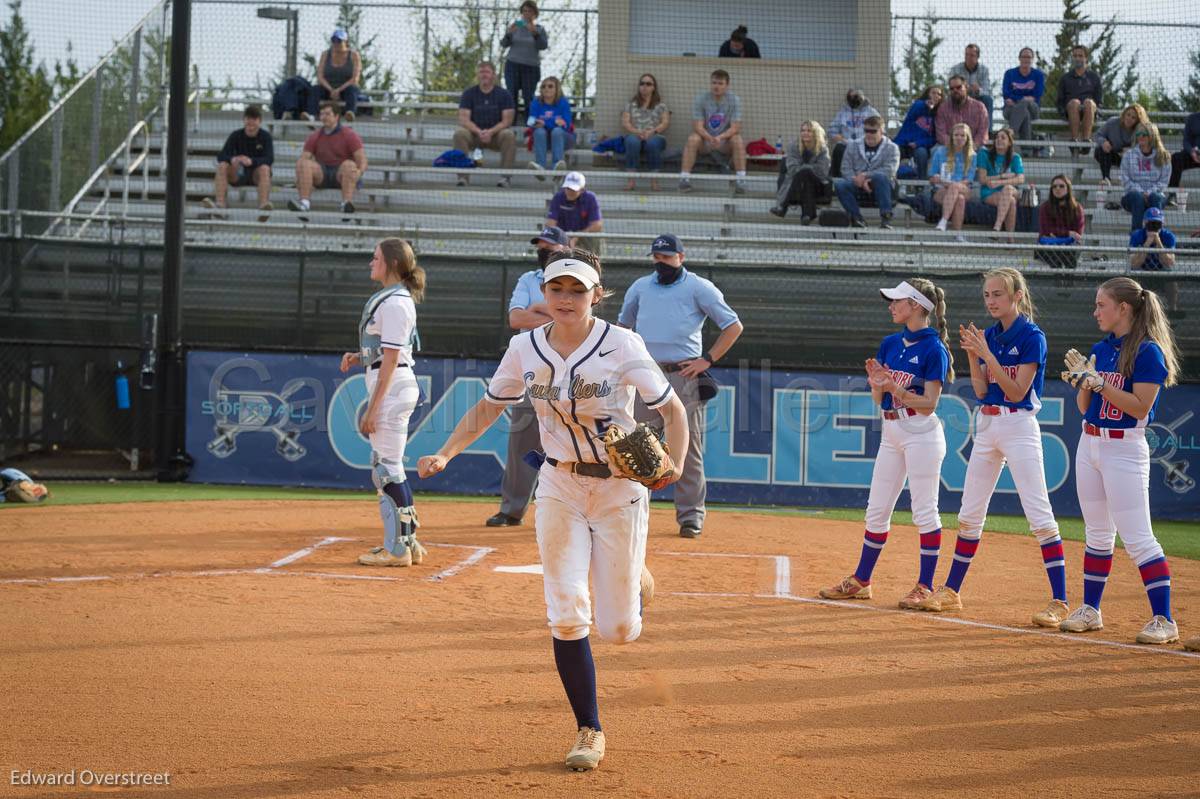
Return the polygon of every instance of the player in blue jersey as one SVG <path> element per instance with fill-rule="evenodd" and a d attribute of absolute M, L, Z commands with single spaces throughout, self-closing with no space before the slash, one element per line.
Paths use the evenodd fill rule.
<path fill-rule="evenodd" d="M 1128 277 L 1108 279 L 1097 291 L 1093 316 L 1106 337 L 1093 346 L 1087 367 L 1062 376 L 1078 389 L 1077 405 L 1085 417 L 1076 455 L 1076 484 L 1085 526 L 1084 603 L 1059 624 L 1062 631 L 1083 632 L 1103 629 L 1099 603 L 1111 569 L 1115 538 L 1118 532 L 1128 554 L 1139 569 L 1154 615 L 1135 638 L 1139 643 L 1164 644 L 1179 640 L 1178 627 L 1171 614 L 1169 564 L 1152 530 L 1149 500 L 1150 451 L 1145 436 L 1146 426 L 1153 421 L 1161 389 L 1174 385 L 1180 368 L 1172 332 L 1159 296 Z"/>
<path fill-rule="evenodd" d="M 943 290 L 927 280 L 915 278 L 890 289 L 881 289 L 894 323 L 905 326 L 901 331 L 884 338 L 875 357 L 865 361 L 873 398 L 880 407 L 883 419 L 882 438 L 874 466 L 866 513 L 864 541 L 857 570 L 838 584 L 821 590 L 819 596 L 829 599 L 871 599 L 871 575 L 889 533 L 892 513 L 907 478 L 914 524 L 920 535 L 920 567 L 916 586 L 898 602 L 901 608 L 914 609 L 930 595 L 941 542 L 941 523 L 938 508 L 941 463 L 947 451 L 943 428 L 934 411 L 945 383 L 953 380 L 952 360 L 948 347 L 945 296 Z M 937 329 L 930 325 L 932 315 L 936 317 Z"/>
<path fill-rule="evenodd" d="M 1034 624 L 1055 628 L 1068 614 L 1063 546 L 1049 498 L 1044 470 L 1041 431 L 1036 415 L 1041 406 L 1047 350 L 1046 336 L 1034 322 L 1035 308 L 1025 277 L 1016 269 L 1005 267 L 985 272 L 983 294 L 986 309 L 996 323 L 981 332 L 974 324 L 959 327 L 961 346 L 968 353 L 972 386 L 979 404 L 974 421 L 974 438 L 960 506 L 955 554 L 945 584 L 920 604 L 920 609 L 937 612 L 962 610 L 961 587 L 980 542 L 988 505 L 1006 461 L 1031 530 L 1038 541 L 1053 596 L 1045 608 L 1033 614 Z"/>

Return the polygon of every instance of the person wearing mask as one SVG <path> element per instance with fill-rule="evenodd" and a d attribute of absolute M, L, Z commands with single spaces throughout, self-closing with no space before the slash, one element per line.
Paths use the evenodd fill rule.
<path fill-rule="evenodd" d="M 1045 91 L 1045 73 L 1033 66 L 1035 54 L 1032 48 L 1024 47 L 1019 54 L 1019 66 L 1006 70 L 1002 83 L 1002 93 L 1004 100 L 1003 117 L 1016 134 L 1018 140 L 1032 140 L 1032 123 L 1040 117 L 1040 103 Z"/>
<path fill-rule="evenodd" d="M 874 108 L 860 88 L 851 88 L 847 93 L 844 104 L 834 117 L 827 131 L 831 153 L 831 173 L 840 176 L 840 167 L 846 148 L 850 142 L 862 141 L 863 135 L 863 124 L 867 118 L 880 116 L 879 112 Z"/>
<path fill-rule="evenodd" d="M 894 139 L 898 147 L 902 158 L 912 158 L 917 172 L 917 177 L 922 180 L 927 178 L 930 155 L 936 144 L 934 129 L 936 111 L 943 98 L 943 92 L 940 86 L 930 86 L 910 107 L 899 131 Z"/>
<path fill-rule="evenodd" d="M 1090 140 L 1097 110 L 1102 106 L 1103 96 L 1103 84 L 1099 75 L 1088 67 L 1088 49 L 1081 45 L 1076 45 L 1071 52 L 1071 67 L 1060 78 L 1056 99 L 1057 110 L 1068 121 L 1072 142 L 1086 142 Z"/>
<path fill-rule="evenodd" d="M 986 110 L 989 132 L 991 127 L 994 108 L 994 101 L 988 68 L 979 62 L 980 50 L 978 44 L 967 44 L 964 53 L 964 61 L 952 66 L 947 77 L 961 76 L 966 83 L 968 96 L 981 102 Z"/>
<path fill-rule="evenodd" d="M 747 36 L 748 30 L 747 26 L 741 24 L 731 33 L 730 38 L 723 43 L 719 50 L 718 57 L 727 58 L 751 58 L 758 59 L 762 57 L 757 43 Z"/>
<path fill-rule="evenodd" d="M 485 521 L 487 527 L 504 527 L 521 525 L 536 486 L 537 470 L 524 459 L 528 452 L 541 450 L 538 422 L 530 399 L 527 394 L 518 404 L 510 406 L 508 446 L 501 488 L 501 502 L 498 512 Z M 508 322 L 515 335 L 544 325 L 553 321 L 542 290 L 545 265 L 552 254 L 570 249 L 568 235 L 558 227 L 546 226 L 530 242 L 534 245 L 539 268 L 523 273 L 516 281 L 509 304 Z"/>

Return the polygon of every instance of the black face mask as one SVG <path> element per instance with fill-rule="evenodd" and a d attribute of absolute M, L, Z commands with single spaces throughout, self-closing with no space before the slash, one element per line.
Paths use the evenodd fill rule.
<path fill-rule="evenodd" d="M 858 108 L 862 103 L 862 98 L 857 95 L 852 95 L 847 97 L 847 104 L 852 108 Z"/>
<path fill-rule="evenodd" d="M 536 252 L 539 267 L 544 268 L 553 252 L 553 250 L 546 248 L 539 248 Z"/>
<path fill-rule="evenodd" d="M 656 262 L 655 267 L 658 278 L 660 284 L 668 285 L 673 283 L 682 275 L 682 267 L 674 267 L 660 262 Z"/>

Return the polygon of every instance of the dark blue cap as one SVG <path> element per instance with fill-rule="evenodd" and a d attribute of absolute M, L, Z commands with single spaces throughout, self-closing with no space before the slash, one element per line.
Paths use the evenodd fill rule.
<path fill-rule="evenodd" d="M 561 228 L 554 226 L 544 226 L 539 234 L 530 240 L 530 244 L 535 244 L 539 241 L 544 241 L 548 243 L 566 247 L 570 247 L 570 241 L 568 236 Z"/>
<path fill-rule="evenodd" d="M 682 254 L 684 251 L 683 245 L 678 237 L 672 234 L 664 234 L 657 237 L 653 243 L 650 254 L 664 254 L 669 255 Z"/>
<path fill-rule="evenodd" d="M 1153 206 L 1146 209 L 1143 218 L 1143 222 L 1152 221 L 1162 222 L 1164 219 L 1163 211 L 1159 208 Z"/>

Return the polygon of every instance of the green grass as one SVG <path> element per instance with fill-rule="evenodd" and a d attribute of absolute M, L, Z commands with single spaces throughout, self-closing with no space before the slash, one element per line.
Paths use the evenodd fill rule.
<path fill-rule="evenodd" d="M 131 502 L 265 500 L 317 501 L 337 500 L 376 501 L 372 491 L 191 484 L 163 484 L 143 482 L 116 482 L 112 483 L 56 483 L 51 486 L 52 496 L 47 505 L 75 505 Z M 1192 522 L 1154 521 L 1154 530 L 1167 555 L 1200 560 L 1200 525 Z M 864 514 L 862 509 L 801 508 L 762 506 L 751 507 L 710 505 L 708 509 L 719 513 L 731 511 L 803 516 L 817 518 L 862 522 Z M 1028 528 L 1023 516 L 989 516 L 986 531 L 1014 534 L 1028 534 Z M 1083 541 L 1083 521 L 1077 517 L 1059 517 L 1063 539 Z M 449 501 L 495 504 L 496 498 L 481 496 L 421 495 L 421 501 Z M 911 525 L 911 513 L 896 511 L 893 522 L 903 525 Z M 945 529 L 954 530 L 958 519 L 954 514 L 942 514 Z M 0 510 L 9 507 L 28 507 L 0 502 Z M 669 503 L 654 503 L 661 507 L 670 507 Z"/>

